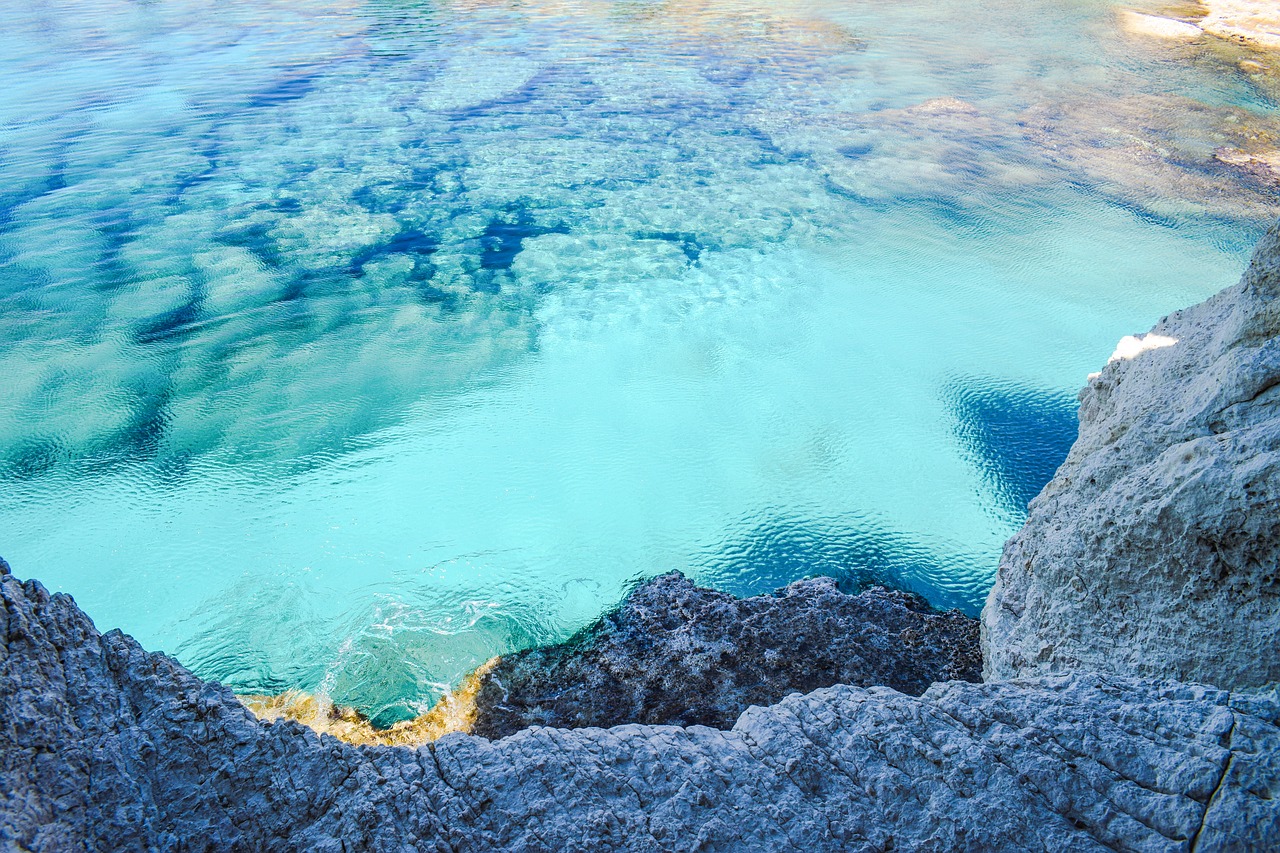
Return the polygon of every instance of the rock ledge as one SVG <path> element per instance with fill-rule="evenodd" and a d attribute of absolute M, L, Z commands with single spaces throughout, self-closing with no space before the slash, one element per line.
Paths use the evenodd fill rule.
<path fill-rule="evenodd" d="M 1280 227 L 1277 223 L 1262 240 L 1242 281 L 1200 304 L 1164 318 L 1142 339 L 1127 339 L 1080 395 L 1080 433 L 1065 462 L 1031 506 L 1028 522 L 1005 546 L 994 588 L 982 613 L 984 668 L 987 679 L 1087 670 L 1205 682 L 1233 690 L 1280 683 Z"/>
<path fill-rule="evenodd" d="M 852 596 L 841 592 L 830 578 L 802 579 L 775 593 L 743 599 L 696 585 L 674 571 L 642 584 L 615 610 L 565 643 L 502 656 L 480 679 L 472 732 L 490 738 L 504 737 L 534 724 L 570 728 L 628 723 L 694 725 L 729 728 L 748 706 L 774 704 L 789 694 L 840 684 L 889 687 L 917 696 L 938 680 L 980 681 L 981 671 L 977 621 L 956 611 L 936 613 L 918 596 L 877 586 Z"/>
<path fill-rule="evenodd" d="M 261 724 L 226 689 L 199 680 L 165 656 L 147 653 L 119 631 L 100 635 L 70 598 L 0 573 L 3 645 L 0 669 L 0 837 L 7 849 L 41 851 L 190 850 L 530 850 L 683 850 L 930 851 L 1263 849 L 1280 834 L 1280 700 L 1170 682 L 1081 675 L 979 685 L 956 682 L 936 685 L 917 698 L 885 688 L 832 687 L 745 712 L 731 730 L 632 725 L 606 729 L 530 729 L 496 742 L 457 733 L 418 749 L 350 746 L 291 722 Z"/>

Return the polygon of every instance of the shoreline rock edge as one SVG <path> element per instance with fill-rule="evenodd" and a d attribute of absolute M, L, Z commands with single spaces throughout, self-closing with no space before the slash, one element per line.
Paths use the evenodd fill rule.
<path fill-rule="evenodd" d="M 0 560 L 0 838 L 5 851 L 224 850 L 797 850 L 818 851 L 1096 849 L 1192 851 L 1268 849 L 1280 835 L 1280 700 L 1276 680 L 1277 462 L 1280 438 L 1280 224 L 1262 240 L 1242 283 L 1171 317 L 1121 353 L 1082 393 L 1081 435 L 1056 477 L 1032 505 L 1028 526 L 1008 544 L 982 626 L 988 683 L 943 682 L 914 697 L 883 687 L 833 686 L 744 711 L 731 730 L 639 724 L 566 730 L 534 726 L 497 741 L 457 733 L 417 748 L 351 746 L 289 721 L 262 724 L 227 691 L 115 630 L 101 635 L 71 598 L 17 579 Z"/>
<path fill-rule="evenodd" d="M 223 687 L 199 679 L 165 656 L 146 652 L 120 631 L 99 634 L 71 598 L 0 574 L 5 645 L 0 670 L 0 837 L 8 850 L 52 851 L 179 850 L 818 850 L 822 851 L 1091 849 L 1180 850 L 1263 849 L 1280 831 L 1280 699 L 1173 682 L 1086 674 L 981 684 L 940 682 L 916 698 L 885 688 L 831 687 L 746 711 L 731 730 L 636 725 L 568 730 L 534 727 L 497 742 L 455 733 L 421 748 L 353 747 L 289 721 L 263 725 Z"/>

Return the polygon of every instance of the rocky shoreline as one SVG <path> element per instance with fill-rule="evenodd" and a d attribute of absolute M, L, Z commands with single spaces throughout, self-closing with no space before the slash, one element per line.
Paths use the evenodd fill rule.
<path fill-rule="evenodd" d="M 937 681 L 981 681 L 982 668 L 978 620 L 956 611 L 936 612 L 918 595 L 876 586 L 848 595 L 829 577 L 800 580 L 774 593 L 741 599 L 712 589 L 698 587 L 677 571 L 642 582 L 616 607 L 563 643 L 522 650 L 487 661 L 424 715 L 379 729 L 355 708 L 332 705 L 325 697 L 294 690 L 274 696 L 238 696 L 261 721 L 288 719 L 355 745 L 421 746 L 454 731 L 498 739 L 535 725 L 563 728 L 606 727 L 632 723 L 655 725 L 704 725 L 728 730 L 748 706 L 773 704 L 788 695 L 836 685 L 885 686 L 916 697 Z"/>
<path fill-rule="evenodd" d="M 969 677 L 977 663 L 965 623 L 928 611 L 901 594 L 872 590 L 853 597 L 883 618 L 855 626 L 849 641 L 832 632 L 845 617 L 829 583 L 805 582 L 774 596 L 739 601 L 698 590 L 676 575 L 660 578 L 624 608 L 566 646 L 531 652 L 478 677 L 477 707 L 492 709 L 495 736 L 545 718 L 572 727 L 627 714 L 638 719 L 727 722 L 736 704 L 770 700 L 807 672 L 893 686 L 830 686 L 742 712 L 730 729 L 631 723 L 610 728 L 532 726 L 497 740 L 455 733 L 418 747 L 352 746 L 288 720 L 263 724 L 229 692 L 115 630 L 101 635 L 73 600 L 0 568 L 0 837 L 7 850 L 971 850 L 1264 850 L 1280 839 L 1280 400 L 1280 231 L 1278 224 L 1264 237 L 1242 282 L 1127 343 L 1082 393 L 1080 439 L 1033 507 L 1027 527 L 1007 545 L 982 625 L 981 652 L 987 682 L 939 681 L 913 697 L 927 679 Z M 891 649 L 893 639 L 921 650 L 910 666 Z M 546 672 L 565 679 L 561 695 L 538 680 Z"/>
<path fill-rule="evenodd" d="M 1088 670 L 1204 682 L 1230 689 L 1257 688 L 1280 683 L 1280 234 L 1274 226 L 1260 243 L 1241 282 L 1198 305 L 1163 318 L 1147 336 L 1126 338 L 1108 364 L 1080 393 L 1080 435 L 1053 480 L 1031 504 L 1027 525 L 1005 545 L 995 586 L 983 611 L 985 673 L 988 679 Z"/>
<path fill-rule="evenodd" d="M 832 687 L 745 712 L 732 729 L 638 725 L 570 730 L 534 727 L 498 741 L 454 733 L 417 749 L 350 746 L 289 721 L 263 725 L 223 687 L 201 681 L 164 655 L 147 653 L 120 631 L 100 635 L 71 599 L 5 573 L 0 578 L 5 617 L 0 726 L 0 835 L 12 850 L 787 850 L 1262 849 L 1280 830 L 1280 812 L 1272 795 L 1280 784 L 1280 702 L 1273 696 L 1239 694 L 1171 681 L 1083 675 L 982 684 L 941 682 L 915 698 L 887 688 Z"/>

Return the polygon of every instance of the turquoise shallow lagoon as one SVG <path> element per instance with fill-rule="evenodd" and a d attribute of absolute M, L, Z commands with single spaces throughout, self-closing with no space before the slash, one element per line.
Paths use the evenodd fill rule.
<path fill-rule="evenodd" d="M 101 628 L 116 627 L 243 692 L 316 689 L 386 722 L 419 712 L 475 665 L 503 651 L 564 638 L 616 603 L 635 580 L 675 568 L 735 594 L 763 592 L 812 573 L 890 582 L 975 614 L 991 585 L 1001 547 L 1074 438 L 1074 394 L 1122 337 L 1235 281 L 1277 201 L 1269 187 L 1211 156 L 1250 127 L 1276 128 L 1278 107 L 1218 55 L 1126 36 L 1111 2 L 894 3 L 778 2 L 234 2 L 63 2 L 5 4 L 0 17 L 0 548 L 19 574 L 71 592 Z"/>

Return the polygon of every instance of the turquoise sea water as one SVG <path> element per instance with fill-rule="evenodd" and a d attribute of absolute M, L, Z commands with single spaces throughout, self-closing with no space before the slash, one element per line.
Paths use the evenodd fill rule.
<path fill-rule="evenodd" d="M 1275 121 L 1277 106 L 1228 68 L 1119 33 L 1112 3 L 560 2 L 69 1 L 4 4 L 0 21 L 0 551 L 20 574 L 73 593 L 101 628 L 116 627 L 243 692 L 318 689 L 385 722 L 421 711 L 466 671 L 498 652 L 563 638 L 616 602 L 634 580 L 675 568 L 736 594 L 760 593 L 809 574 L 891 582 L 974 614 L 989 591 L 1001 547 L 1074 438 L 1074 394 L 1121 337 L 1236 280 L 1273 200 L 1212 160 L 1215 109 L 1240 121 Z M 1150 173 L 1124 156 L 1152 145 Z"/>

